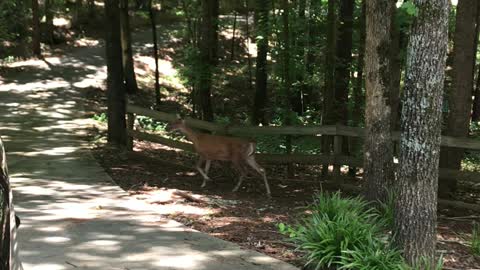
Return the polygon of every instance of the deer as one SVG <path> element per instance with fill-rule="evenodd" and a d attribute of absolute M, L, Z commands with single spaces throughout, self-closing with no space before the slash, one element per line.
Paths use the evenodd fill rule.
<path fill-rule="evenodd" d="M 177 119 L 167 125 L 166 130 L 170 132 L 178 131 L 184 134 L 193 145 L 196 153 L 200 156 L 196 164 L 195 168 L 203 177 L 202 189 L 206 186 L 207 181 L 211 181 L 208 175 L 210 167 L 212 161 L 230 161 L 234 167 L 240 173 L 239 180 L 231 192 L 237 192 L 246 176 L 247 176 L 246 165 L 250 166 L 252 169 L 262 176 L 268 197 L 272 196 L 271 195 L 270 189 L 265 170 L 256 162 L 255 158 L 256 142 L 240 138 L 226 136 L 214 135 L 195 131 L 187 126 L 184 119 Z M 202 170 L 202 166 L 205 161 L 205 166 Z"/>

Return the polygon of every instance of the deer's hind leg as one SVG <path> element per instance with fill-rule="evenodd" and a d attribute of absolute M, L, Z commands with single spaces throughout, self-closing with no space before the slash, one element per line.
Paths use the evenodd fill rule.
<path fill-rule="evenodd" d="M 240 188 L 243 181 L 246 175 L 246 172 L 242 164 L 239 160 L 236 160 L 232 161 L 232 163 L 235 168 L 240 174 L 239 179 L 237 183 L 232 191 L 232 192 L 236 192 Z"/>
<path fill-rule="evenodd" d="M 265 169 L 260 166 L 256 161 L 254 157 L 254 155 L 251 155 L 246 158 L 246 163 L 251 167 L 263 177 L 264 183 L 267 193 L 267 194 L 270 198 L 271 194 L 271 193 L 268 181 L 266 177 L 266 174 Z"/>
<path fill-rule="evenodd" d="M 208 180 L 212 180 L 207 176 L 210 166 L 211 160 L 206 160 L 205 158 L 201 157 L 200 157 L 196 165 L 196 168 L 199 173 L 203 176 L 203 182 L 201 186 L 203 189 L 206 185 L 206 183 Z M 204 161 L 206 161 L 205 168 L 205 170 L 206 172 L 203 171 L 201 167 Z"/>

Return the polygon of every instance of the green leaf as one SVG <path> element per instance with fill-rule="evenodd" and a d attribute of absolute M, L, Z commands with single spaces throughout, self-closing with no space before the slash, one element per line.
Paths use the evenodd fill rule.
<path fill-rule="evenodd" d="M 409 1 L 410 2 L 403 2 L 401 8 L 405 10 L 408 15 L 416 17 L 418 14 L 418 10 L 414 3 Z"/>

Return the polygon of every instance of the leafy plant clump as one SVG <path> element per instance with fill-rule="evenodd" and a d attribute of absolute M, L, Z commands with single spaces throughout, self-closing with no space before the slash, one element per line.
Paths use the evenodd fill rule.
<path fill-rule="evenodd" d="M 478 223 L 474 223 L 473 226 L 472 233 L 472 237 L 470 242 L 470 246 L 473 254 L 477 256 L 480 256 L 480 232 L 479 228 Z"/>
<path fill-rule="evenodd" d="M 280 231 L 289 236 L 292 241 L 297 245 L 297 249 L 305 253 L 306 265 L 310 269 L 324 269 L 328 268 L 347 269 L 389 269 L 406 269 L 404 261 L 399 251 L 391 248 L 384 229 L 388 223 L 379 213 L 376 209 L 360 198 L 342 198 L 339 193 L 330 194 L 322 193 L 316 196 L 314 203 L 308 209 L 309 215 L 305 217 L 301 223 L 295 226 L 279 225 Z"/>

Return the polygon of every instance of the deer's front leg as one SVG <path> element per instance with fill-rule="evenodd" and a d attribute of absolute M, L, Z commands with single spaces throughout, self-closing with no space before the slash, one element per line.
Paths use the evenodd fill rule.
<path fill-rule="evenodd" d="M 201 186 L 202 188 L 206 186 L 206 184 L 207 180 L 211 180 L 210 179 L 207 174 L 203 171 L 201 167 L 205 159 L 201 157 L 198 161 L 196 165 L 196 168 L 199 173 L 203 176 L 203 182 Z M 206 160 L 207 164 L 205 165 L 209 165 L 210 164 L 210 160 Z"/>

